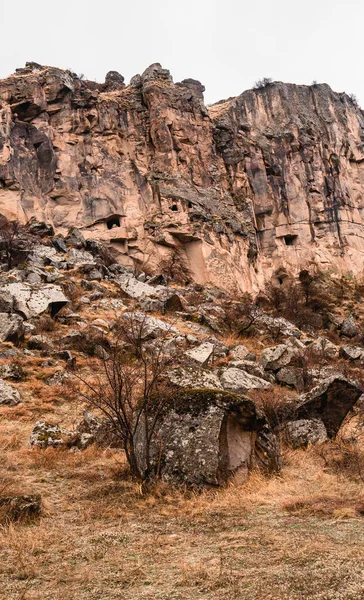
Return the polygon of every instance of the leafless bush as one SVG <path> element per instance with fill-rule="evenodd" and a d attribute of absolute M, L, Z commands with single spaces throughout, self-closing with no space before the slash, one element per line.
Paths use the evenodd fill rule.
<path fill-rule="evenodd" d="M 256 404 L 264 413 L 270 426 L 275 429 L 284 423 L 287 415 L 291 413 L 294 405 L 292 395 L 282 393 L 282 389 L 276 389 L 268 390 L 258 389 L 251 393 L 252 398 Z"/>
<path fill-rule="evenodd" d="M 24 262 L 30 253 L 33 245 L 34 245 L 34 239 L 28 233 L 25 227 L 19 223 L 14 221 L 15 222 L 6 222 L 0 229 L 0 253 L 5 259 L 8 271 L 12 269 L 14 265 Z"/>
<path fill-rule="evenodd" d="M 222 307 L 225 312 L 225 316 L 221 326 L 229 331 L 238 335 L 249 334 L 253 326 L 257 321 L 259 317 L 259 310 L 249 294 L 245 294 L 240 302 L 236 302 L 229 300 L 222 303 Z"/>
<path fill-rule="evenodd" d="M 168 257 L 167 257 L 160 261 L 160 271 L 164 276 L 167 281 L 173 281 L 178 284 L 187 284 L 191 279 L 191 272 L 188 263 L 187 257 L 183 249 L 178 247 L 174 247 Z"/>
<path fill-rule="evenodd" d="M 132 474 L 142 481 L 152 477 L 153 473 L 150 454 L 152 439 L 157 436 L 157 425 L 169 398 L 162 376 L 173 360 L 173 354 L 165 349 L 169 330 L 154 342 L 153 350 L 147 350 L 145 341 L 148 336 L 145 318 L 141 320 L 132 314 L 126 322 L 121 321 L 115 329 L 115 338 L 106 356 L 95 362 L 84 372 L 76 372 L 75 377 L 79 384 L 77 390 L 79 395 L 90 407 L 98 409 L 109 422 L 116 433 L 121 439 Z M 142 430 L 145 455 L 145 468 L 142 468 L 137 459 L 137 438 Z"/>

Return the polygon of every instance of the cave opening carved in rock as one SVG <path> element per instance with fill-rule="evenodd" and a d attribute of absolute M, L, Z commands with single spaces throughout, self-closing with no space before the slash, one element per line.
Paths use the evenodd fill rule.
<path fill-rule="evenodd" d="M 110 230 L 114 228 L 115 227 L 119 227 L 121 226 L 120 221 L 120 217 L 116 216 L 112 216 L 114 217 L 109 218 L 106 223 L 108 229 Z"/>

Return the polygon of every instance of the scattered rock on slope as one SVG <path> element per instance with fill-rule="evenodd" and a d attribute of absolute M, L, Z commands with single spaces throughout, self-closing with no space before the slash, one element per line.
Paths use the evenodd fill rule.
<path fill-rule="evenodd" d="M 0 405 L 5 405 L 12 406 L 16 405 L 20 403 L 21 399 L 19 392 L 13 387 L 6 383 L 4 380 L 0 379 Z"/>

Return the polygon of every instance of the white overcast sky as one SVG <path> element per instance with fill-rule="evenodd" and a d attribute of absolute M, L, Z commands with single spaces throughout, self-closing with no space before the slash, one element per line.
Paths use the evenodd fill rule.
<path fill-rule="evenodd" d="M 140 73 L 153 62 L 159 62 L 171 71 L 175 82 L 190 77 L 200 80 L 206 86 L 205 99 L 207 103 L 239 94 L 253 85 L 256 80 L 265 77 L 287 82 L 310 84 L 313 80 L 329 83 L 334 90 L 354 93 L 364 107 L 364 84 L 362 72 L 364 10 L 364 0 L 99 0 L 63 0 L 56 2 L 49 0 L 18 0 L 14 3 L 8 0 L 0 0 L 1 45 L 0 66 L 0 78 L 4 78 L 29 61 L 73 70 L 101 82 L 108 70 L 116 70 L 123 74 L 127 82 L 135 73 Z"/>

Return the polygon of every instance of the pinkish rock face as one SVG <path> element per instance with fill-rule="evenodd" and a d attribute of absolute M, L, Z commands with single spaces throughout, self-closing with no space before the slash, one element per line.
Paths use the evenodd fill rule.
<path fill-rule="evenodd" d="M 236 289 L 256 292 L 276 273 L 295 273 L 315 262 L 323 269 L 333 268 L 340 272 L 361 273 L 364 244 L 364 147 L 362 142 L 364 122 L 362 113 L 345 94 L 336 94 L 326 85 L 303 86 L 275 83 L 206 108 L 203 102 L 203 87 L 193 79 L 174 84 L 169 72 L 156 63 L 126 86 L 121 75 L 111 72 L 105 84 L 83 81 L 70 72 L 48 67 L 31 66 L 0 82 L 0 214 L 7 218 L 17 218 L 24 222 L 33 216 L 52 224 L 56 231 L 64 234 L 72 227 L 81 228 L 84 235 L 110 242 L 121 264 L 138 264 L 152 269 L 176 247 L 183 249 L 195 280 L 201 283 L 211 282 L 230 291 Z"/>

